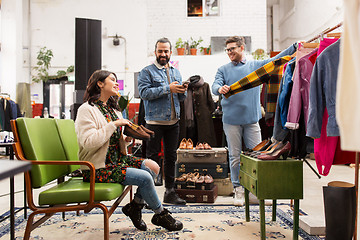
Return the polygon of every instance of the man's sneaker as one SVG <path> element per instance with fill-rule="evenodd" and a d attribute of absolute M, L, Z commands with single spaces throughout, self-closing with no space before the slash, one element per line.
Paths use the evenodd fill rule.
<path fill-rule="evenodd" d="M 175 191 L 166 192 L 168 191 L 166 191 L 164 195 L 164 197 L 163 202 L 166 203 L 174 204 L 179 205 L 185 205 L 186 203 L 186 201 L 182 199 L 177 195 Z"/>
<path fill-rule="evenodd" d="M 170 231 L 178 231 L 182 229 L 183 228 L 183 224 L 179 221 L 173 218 L 168 210 L 164 208 L 164 209 L 161 213 L 157 214 L 154 214 L 154 215 L 151 220 L 151 221 L 154 225 L 161 226 L 165 228 Z"/>
<path fill-rule="evenodd" d="M 234 205 L 237 206 L 244 206 L 245 204 L 245 200 L 244 191 L 243 187 L 239 186 L 241 187 L 236 187 L 234 190 Z"/>

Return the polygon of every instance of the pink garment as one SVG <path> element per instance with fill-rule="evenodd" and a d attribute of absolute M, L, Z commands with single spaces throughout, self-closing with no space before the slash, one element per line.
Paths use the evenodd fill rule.
<path fill-rule="evenodd" d="M 320 138 L 314 140 L 314 153 L 317 166 L 320 175 L 328 176 L 330 169 L 333 164 L 339 164 L 350 163 L 354 161 L 355 157 L 351 157 L 356 155 L 352 152 L 342 151 L 340 148 L 340 140 L 339 142 L 340 137 L 328 137 L 326 131 L 328 119 L 328 113 L 326 107 L 324 111 Z M 322 51 L 327 47 L 339 39 L 332 39 L 324 38 L 320 43 L 317 56 L 319 56 Z"/>

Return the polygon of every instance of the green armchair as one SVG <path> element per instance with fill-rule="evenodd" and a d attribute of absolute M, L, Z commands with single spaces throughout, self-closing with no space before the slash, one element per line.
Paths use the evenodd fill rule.
<path fill-rule="evenodd" d="M 97 207 L 103 211 L 104 217 L 104 240 L 109 239 L 109 218 L 129 191 L 131 199 L 132 187 L 119 184 L 113 183 L 95 183 L 95 169 L 92 163 L 85 161 L 79 161 L 77 156 L 78 146 L 74 123 L 72 120 L 58 119 L 51 119 L 19 118 L 15 120 L 11 120 L 11 126 L 14 136 L 14 142 L 13 147 L 17 159 L 25 161 L 30 161 L 32 165 L 31 171 L 25 173 L 25 177 L 28 207 L 33 211 L 29 216 L 24 236 L 24 239 L 29 239 L 31 231 L 43 223 L 53 215 L 58 212 L 74 211 L 78 212 L 82 210 L 86 213 Z M 80 165 L 84 165 L 88 167 L 91 173 L 90 182 L 83 182 L 82 178 L 76 177 L 70 178 L 69 174 L 80 167 Z M 41 188 L 46 184 L 57 179 L 66 179 L 58 184 L 50 188 L 40 192 L 37 206 L 34 200 L 33 189 Z M 116 199 L 112 206 L 108 209 L 101 201 L 108 201 Z M 34 217 L 40 213 L 45 215 L 34 223 Z"/>

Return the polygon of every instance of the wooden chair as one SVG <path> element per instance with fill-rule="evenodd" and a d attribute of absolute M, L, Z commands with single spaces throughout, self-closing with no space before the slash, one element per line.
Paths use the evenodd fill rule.
<path fill-rule="evenodd" d="M 85 161 L 79 161 L 77 155 L 78 147 L 74 124 L 73 120 L 23 118 L 19 118 L 15 120 L 11 120 L 11 126 L 14 136 L 14 142 L 13 146 L 17 159 L 25 161 L 29 161 L 33 164 L 31 171 L 25 173 L 27 198 L 28 206 L 33 212 L 29 215 L 24 236 L 24 239 L 29 239 L 31 231 L 43 223 L 53 215 L 58 212 L 77 211 L 83 210 L 86 213 L 97 207 L 103 211 L 104 217 L 104 240 L 109 239 L 109 218 L 120 203 L 129 191 L 131 196 L 131 186 L 124 186 L 120 184 L 112 183 L 95 183 L 95 169 L 92 163 Z M 86 165 L 91 171 L 90 182 L 83 182 L 82 177 L 68 177 L 70 173 L 79 168 L 80 165 Z M 40 192 L 37 206 L 34 201 L 33 189 L 41 188 L 48 183 L 60 178 L 65 178 L 65 181 Z M 101 201 L 108 201 L 116 199 L 112 206 L 108 209 Z M 34 217 L 40 213 L 45 215 L 34 223 Z"/>

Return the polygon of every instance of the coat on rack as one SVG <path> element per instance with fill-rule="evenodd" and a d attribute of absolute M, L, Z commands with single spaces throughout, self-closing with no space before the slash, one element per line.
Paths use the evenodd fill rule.
<path fill-rule="evenodd" d="M 196 75 L 189 78 L 190 83 L 188 89 L 187 99 L 181 103 L 180 108 L 180 130 L 179 139 L 188 138 L 186 133 L 187 127 L 191 127 L 189 122 L 185 117 L 187 113 L 186 104 L 190 99 L 190 104 L 192 104 L 193 110 L 194 121 L 196 121 L 196 131 L 197 139 L 194 141 L 201 142 L 206 142 L 212 146 L 216 146 L 216 140 L 213 122 L 212 117 L 212 113 L 215 109 L 215 105 L 211 95 L 209 84 L 205 82 L 200 76 Z"/>

